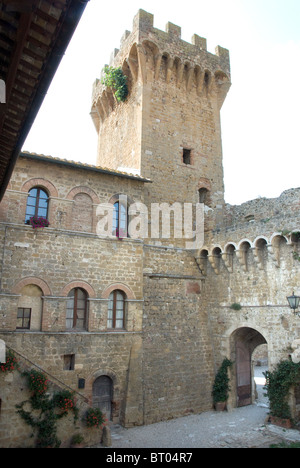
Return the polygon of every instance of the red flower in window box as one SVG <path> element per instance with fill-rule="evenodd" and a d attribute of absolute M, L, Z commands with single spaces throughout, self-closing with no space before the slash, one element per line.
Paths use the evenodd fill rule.
<path fill-rule="evenodd" d="M 49 222 L 46 218 L 35 216 L 34 216 L 29 219 L 29 222 L 34 229 L 37 228 L 41 228 L 48 227 L 50 223 Z"/>
<path fill-rule="evenodd" d="M 127 236 L 127 234 L 125 230 L 121 228 L 122 229 L 116 229 L 116 233 L 115 234 L 118 239 L 126 238 Z"/>

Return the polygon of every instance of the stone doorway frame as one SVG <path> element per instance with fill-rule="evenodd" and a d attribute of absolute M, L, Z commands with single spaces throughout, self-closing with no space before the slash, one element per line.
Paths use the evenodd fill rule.
<path fill-rule="evenodd" d="M 227 404 L 227 409 L 238 408 L 237 383 L 236 356 L 236 344 L 238 340 L 243 341 L 247 344 L 249 350 L 250 360 L 251 401 L 250 404 L 253 404 L 255 400 L 255 394 L 254 375 L 252 361 L 252 356 L 255 349 L 262 344 L 267 344 L 269 364 L 271 359 L 272 352 L 272 348 L 268 334 L 265 329 L 263 330 L 255 324 L 247 322 L 243 322 L 233 326 L 225 333 L 222 347 L 226 354 L 223 354 L 235 363 L 230 370 L 230 389 L 229 398 Z"/>

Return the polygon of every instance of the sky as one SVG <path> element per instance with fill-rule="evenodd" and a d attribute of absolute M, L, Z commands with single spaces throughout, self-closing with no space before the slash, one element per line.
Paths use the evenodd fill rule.
<path fill-rule="evenodd" d="M 283 191 L 300 186 L 300 147 L 299 143 L 300 111 L 300 92 L 298 83 L 300 75 L 300 0 L 186 0 L 178 2 L 171 0 L 134 0 L 106 2 L 99 0 L 90 0 L 53 80 L 39 113 L 23 146 L 23 150 L 96 165 L 97 135 L 90 114 L 93 83 L 100 75 L 104 66 L 109 63 L 112 51 L 120 46 L 120 41 L 126 29 L 131 31 L 134 17 L 140 8 L 154 15 L 154 27 L 165 31 L 166 24 L 170 22 L 181 27 L 182 39 L 190 43 L 194 33 L 206 38 L 209 52 L 214 53 L 217 45 L 229 49 L 230 55 L 232 85 L 221 111 L 225 201 L 237 205 L 259 197 L 273 198 L 279 196 Z"/>

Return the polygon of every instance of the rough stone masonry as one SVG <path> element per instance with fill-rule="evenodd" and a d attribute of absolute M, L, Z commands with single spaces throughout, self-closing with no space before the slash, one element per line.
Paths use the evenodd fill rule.
<path fill-rule="evenodd" d="M 253 352 L 261 345 L 266 346 L 270 368 L 291 353 L 291 345 L 299 336 L 299 318 L 289 309 L 286 297 L 299 287 L 300 246 L 299 231 L 300 189 L 290 189 L 274 200 L 261 199 L 230 207 L 224 200 L 220 111 L 231 84 L 229 52 L 218 45 L 213 55 L 206 50 L 206 40 L 195 34 L 190 44 L 181 39 L 181 28 L 169 22 L 164 32 L 154 27 L 153 15 L 140 9 L 134 19 L 132 31 L 124 32 L 119 49 L 113 51 L 110 66 L 121 67 L 127 78 L 129 94 L 125 102 L 117 102 L 113 89 L 106 88 L 98 78 L 93 87 L 91 115 L 99 138 L 96 166 L 30 153 L 22 152 L 0 207 L 1 271 L 0 316 L 0 339 L 17 354 L 22 366 L 41 368 L 56 386 L 74 389 L 83 407 L 94 406 L 101 408 L 110 420 L 128 427 L 143 425 L 212 409 L 211 391 L 215 374 L 225 356 L 236 362 L 231 371 L 231 389 L 228 406 L 234 407 L 252 403 L 256 397 L 251 363 Z M 7 375 L 0 374 L 0 447 L 31 446 L 30 430 L 15 412 L 15 404 L 29 398 L 25 383 L 17 372 Z M 131 206 L 142 203 L 150 214 L 152 203 L 165 204 L 170 208 L 171 235 L 166 237 L 120 238 L 117 231 L 133 216 L 122 203 L 124 195 Z M 172 207 L 176 204 L 204 205 L 204 243 L 198 250 L 187 250 L 185 237 L 175 235 Z M 114 229 L 110 236 L 100 237 L 97 232 L 100 205 L 111 207 L 114 214 Z M 33 229 L 25 215 L 33 209 L 38 213 L 44 202 L 47 207 L 48 227 Z M 299 417 L 298 391 L 289 396 L 294 417 Z M 74 429 L 70 424 L 61 434 L 63 446 L 68 446 Z"/>

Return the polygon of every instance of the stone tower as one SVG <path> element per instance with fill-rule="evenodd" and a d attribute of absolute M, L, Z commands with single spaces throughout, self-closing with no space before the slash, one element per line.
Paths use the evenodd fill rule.
<path fill-rule="evenodd" d="M 110 66 L 121 68 L 128 78 L 129 96 L 125 102 L 117 103 L 112 89 L 105 87 L 98 79 L 94 85 L 91 114 L 99 137 L 97 164 L 111 169 L 140 174 L 152 180 L 145 195 L 145 202 L 169 203 L 180 202 L 196 203 L 203 200 L 214 212 L 216 217 L 224 205 L 224 195 L 220 115 L 220 110 L 230 86 L 230 73 L 229 52 L 225 49 L 217 46 L 215 56 L 207 51 L 205 39 L 195 34 L 190 44 L 181 39 L 181 28 L 169 22 L 164 32 L 153 27 L 153 15 L 140 9 L 134 19 L 132 32 L 126 31 L 122 38 L 120 50 L 115 50 L 112 56 Z"/>

